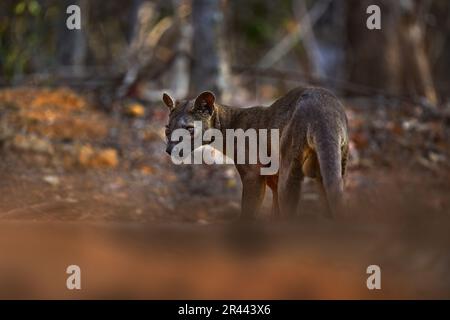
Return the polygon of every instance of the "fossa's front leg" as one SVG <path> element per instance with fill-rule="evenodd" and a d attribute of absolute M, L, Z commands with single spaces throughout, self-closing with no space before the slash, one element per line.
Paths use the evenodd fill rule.
<path fill-rule="evenodd" d="M 241 210 L 241 220 L 249 220 L 254 218 L 258 213 L 261 207 L 262 202 L 264 198 L 265 192 L 265 185 L 266 187 L 265 177 L 260 175 L 258 170 L 246 170 L 242 168 L 240 169 L 238 168 L 241 178 L 243 186 L 242 195 Z"/>
<path fill-rule="evenodd" d="M 271 216 L 274 220 L 274 218 L 278 218 L 280 217 L 280 213 L 278 197 L 278 177 L 277 175 L 273 175 L 271 176 L 267 176 L 266 179 L 266 183 L 268 187 L 272 190 L 272 209 Z"/>

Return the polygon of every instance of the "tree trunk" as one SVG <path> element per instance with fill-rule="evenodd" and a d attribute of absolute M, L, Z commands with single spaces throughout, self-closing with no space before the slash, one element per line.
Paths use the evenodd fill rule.
<path fill-rule="evenodd" d="M 141 7 L 142 3 L 143 0 L 132 0 L 128 21 L 127 40 L 128 43 L 130 44 L 133 40 L 138 32 L 139 28 L 138 21 L 139 8 Z"/>
<path fill-rule="evenodd" d="M 189 62 L 189 55 L 191 51 L 192 39 L 192 25 L 187 12 L 189 5 L 187 0 L 173 0 L 173 6 L 175 9 L 175 16 L 176 22 L 179 26 L 180 30 L 179 40 L 175 45 L 177 54 L 174 62 L 169 71 L 169 85 L 170 91 L 176 98 L 186 98 L 189 92 Z"/>
<path fill-rule="evenodd" d="M 68 67 L 69 70 L 75 74 L 79 75 L 83 74 L 85 64 L 88 52 L 88 48 L 86 36 L 87 32 L 86 33 L 88 14 L 88 0 L 79 0 L 75 1 L 65 0 L 62 8 L 64 13 L 62 16 L 63 21 L 58 27 L 58 51 L 57 53 L 59 65 L 64 67 Z M 81 15 L 81 30 L 69 30 L 66 26 L 66 21 L 68 17 L 66 13 L 66 8 L 72 4 L 78 5 L 80 7 Z"/>
<path fill-rule="evenodd" d="M 223 34 L 224 14 L 222 1 L 218 0 L 193 0 L 192 5 L 193 39 L 192 54 L 193 58 L 191 68 L 190 95 L 194 96 L 205 90 L 213 91 L 219 97 L 224 98 L 223 95 L 226 92 L 229 81 L 229 67 L 223 41 L 224 39 Z"/>
<path fill-rule="evenodd" d="M 346 63 L 350 81 L 359 84 L 375 89 L 384 90 L 392 94 L 417 96 L 424 97 L 433 104 L 437 104 L 437 97 L 433 82 L 428 54 L 426 49 L 425 28 L 420 22 L 423 18 L 423 7 L 426 2 L 403 1 L 405 2 L 383 0 L 374 2 L 370 0 L 351 0 L 346 2 L 348 39 L 347 46 L 347 59 Z M 381 9 L 381 30 L 368 30 L 365 25 L 367 16 L 366 9 L 371 4 L 378 4 Z"/>

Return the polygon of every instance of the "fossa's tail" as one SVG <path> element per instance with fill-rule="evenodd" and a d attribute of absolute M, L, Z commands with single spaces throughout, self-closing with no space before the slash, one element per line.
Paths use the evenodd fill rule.
<path fill-rule="evenodd" d="M 317 139 L 316 150 L 320 170 L 320 174 L 328 205 L 329 213 L 334 216 L 342 214 L 343 209 L 343 191 L 344 186 L 343 181 L 343 176 L 345 168 L 346 151 L 341 147 L 340 143 L 329 138 Z"/>

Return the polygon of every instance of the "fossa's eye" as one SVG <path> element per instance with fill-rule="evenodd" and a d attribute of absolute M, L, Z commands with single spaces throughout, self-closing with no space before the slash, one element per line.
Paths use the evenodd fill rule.
<path fill-rule="evenodd" d="M 185 127 L 186 131 L 187 129 L 192 136 L 194 133 L 194 127 L 192 126 L 189 126 Z"/>

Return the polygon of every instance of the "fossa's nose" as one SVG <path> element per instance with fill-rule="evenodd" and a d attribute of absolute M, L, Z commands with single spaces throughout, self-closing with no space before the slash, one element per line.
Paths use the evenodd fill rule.
<path fill-rule="evenodd" d="M 166 153 L 170 155 L 173 153 L 171 152 L 177 152 L 178 147 L 176 147 L 176 143 L 168 143 L 166 149 Z"/>

